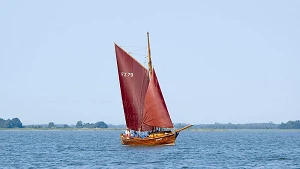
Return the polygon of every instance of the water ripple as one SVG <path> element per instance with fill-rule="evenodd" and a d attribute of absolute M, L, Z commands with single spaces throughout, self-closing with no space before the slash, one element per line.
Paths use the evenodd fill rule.
<path fill-rule="evenodd" d="M 205 132 L 185 131 L 180 134 L 178 138 L 175 146 L 136 147 L 122 146 L 119 139 L 119 131 L 0 131 L 0 168 L 300 168 L 300 131 L 287 132 L 263 131 L 258 132 L 254 131 L 242 131 L 236 130 L 227 132 Z"/>

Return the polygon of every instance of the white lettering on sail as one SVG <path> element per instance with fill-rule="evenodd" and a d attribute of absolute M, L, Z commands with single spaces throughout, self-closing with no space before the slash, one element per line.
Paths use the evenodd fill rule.
<path fill-rule="evenodd" d="M 121 72 L 121 76 L 128 77 L 133 77 L 133 73 L 125 72 Z"/>

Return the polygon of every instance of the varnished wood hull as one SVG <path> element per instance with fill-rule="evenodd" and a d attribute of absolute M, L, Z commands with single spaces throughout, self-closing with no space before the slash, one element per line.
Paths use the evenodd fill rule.
<path fill-rule="evenodd" d="M 122 134 L 120 135 L 121 141 L 122 144 L 124 145 L 141 146 L 146 146 L 163 145 L 175 145 L 176 137 L 177 137 L 177 133 L 175 132 L 172 132 L 163 134 L 155 135 L 157 134 L 151 135 L 154 137 L 147 137 L 143 138 L 135 137 L 129 137 L 129 138 Z"/>

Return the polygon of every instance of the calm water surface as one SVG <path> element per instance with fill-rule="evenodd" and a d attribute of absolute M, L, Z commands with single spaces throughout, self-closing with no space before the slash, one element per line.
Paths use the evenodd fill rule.
<path fill-rule="evenodd" d="M 241 130 L 218 132 L 208 132 L 186 131 L 181 132 L 177 139 L 175 146 L 138 147 L 121 146 L 119 138 L 120 131 L 5 131 L 0 131 L 0 168 L 300 168 L 300 131 L 278 131 L 268 130 L 264 131 L 250 130 L 249 131 Z"/>

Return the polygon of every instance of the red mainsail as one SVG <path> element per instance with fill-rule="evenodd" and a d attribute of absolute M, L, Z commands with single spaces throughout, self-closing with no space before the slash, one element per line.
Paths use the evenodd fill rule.
<path fill-rule="evenodd" d="M 146 92 L 149 84 L 149 74 L 147 69 L 121 48 L 115 44 L 115 49 L 117 62 L 119 79 L 122 98 L 123 106 L 125 117 L 127 127 L 133 130 L 139 130 L 142 125 L 143 119 L 144 104 Z"/>
<path fill-rule="evenodd" d="M 144 113 L 143 116 L 143 124 L 150 126 L 154 126 L 164 128 L 173 128 L 173 125 L 169 114 L 167 108 L 166 104 L 163 97 L 157 77 L 154 68 L 152 74 L 150 81 L 147 91 L 145 99 Z"/>

